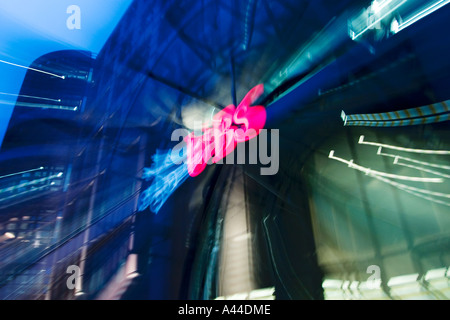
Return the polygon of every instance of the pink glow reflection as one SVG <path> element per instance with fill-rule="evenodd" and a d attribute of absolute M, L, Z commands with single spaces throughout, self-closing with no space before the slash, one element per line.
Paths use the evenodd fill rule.
<path fill-rule="evenodd" d="M 188 172 L 191 177 L 195 177 L 203 171 L 210 160 L 214 163 L 216 163 L 232 152 L 236 147 L 237 143 L 244 142 L 257 136 L 264 127 L 266 120 L 266 109 L 262 106 L 251 106 L 261 95 L 264 91 L 264 84 L 259 84 L 249 91 L 237 108 L 233 105 L 228 106 L 216 114 L 213 118 L 213 127 L 203 129 L 204 134 L 200 136 L 195 136 L 194 131 L 184 138 L 187 144 L 187 162 Z"/>

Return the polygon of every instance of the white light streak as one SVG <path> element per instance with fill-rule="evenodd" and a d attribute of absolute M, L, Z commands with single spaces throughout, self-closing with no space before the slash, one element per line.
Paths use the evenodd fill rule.
<path fill-rule="evenodd" d="M 436 192 L 426 190 L 405 185 L 382 177 L 376 176 L 373 177 L 379 180 L 392 185 L 397 188 L 414 195 L 425 199 L 431 201 L 441 204 L 445 205 L 450 206 L 450 203 L 449 203 L 429 196 L 436 196 L 441 197 L 450 198 L 450 194 L 447 194 Z"/>
<path fill-rule="evenodd" d="M 450 175 L 445 174 L 440 172 L 428 169 L 421 167 L 416 166 L 408 164 L 406 164 L 398 162 L 398 160 L 394 160 L 394 164 L 410 168 L 425 172 L 433 174 L 444 177 L 445 178 L 450 178 Z"/>
<path fill-rule="evenodd" d="M 423 182 L 436 183 L 442 183 L 444 179 L 438 178 L 425 178 L 421 177 L 407 176 L 392 174 L 387 173 L 374 170 L 355 164 L 352 159 L 350 161 L 334 156 L 334 150 L 331 150 L 329 154 L 329 158 L 342 162 L 348 165 L 349 167 L 365 173 L 365 175 L 386 177 L 394 179 L 403 180 Z"/>
<path fill-rule="evenodd" d="M 12 191 L 17 189 L 44 182 L 52 179 L 61 177 L 62 176 L 60 173 L 58 174 L 47 177 L 39 179 L 32 180 L 28 182 L 26 182 L 13 186 L 2 189 L 0 189 L 0 194 L 6 192 Z"/>
<path fill-rule="evenodd" d="M 41 97 L 25 95 L 15 94 L 0 92 L 0 95 L 5 95 L 18 97 L 22 97 L 36 99 L 50 101 L 57 102 L 61 102 L 61 99 L 54 99 Z"/>
<path fill-rule="evenodd" d="M 387 0 L 383 1 L 380 3 L 379 4 L 377 0 L 374 0 L 371 6 L 373 11 L 376 13 L 379 13 L 385 6 L 391 2 L 393 1 L 391 0 Z"/>
<path fill-rule="evenodd" d="M 77 107 L 66 106 L 60 105 L 43 104 L 37 103 L 19 102 L 15 103 L 8 101 L 0 100 L 0 104 L 12 105 L 15 106 L 23 107 L 36 108 L 49 109 L 64 110 L 71 111 L 75 111 L 79 108 Z"/>
<path fill-rule="evenodd" d="M 48 187 L 48 185 L 43 185 L 45 186 L 31 188 L 30 190 L 24 191 L 20 193 L 9 196 L 5 198 L 1 198 L 0 201 L 1 202 L 15 198 L 16 198 L 23 195 L 33 192 L 38 191 L 44 189 Z"/>
<path fill-rule="evenodd" d="M 386 156 L 403 160 L 419 164 L 432 167 L 441 169 L 445 169 L 450 170 L 450 166 L 442 165 L 428 162 L 415 160 L 410 158 L 397 155 L 390 154 L 381 152 L 382 148 L 380 146 L 377 152 L 378 155 Z"/>
<path fill-rule="evenodd" d="M 403 1 L 390 10 L 379 18 L 369 25 L 359 33 L 355 35 L 352 36 L 352 40 L 354 40 L 360 36 L 373 27 L 387 16 L 404 4 L 407 0 L 403 0 Z"/>
<path fill-rule="evenodd" d="M 450 155 L 450 151 L 446 150 L 431 150 L 423 149 L 405 148 L 391 145 L 364 141 L 364 137 L 365 136 L 361 135 L 358 142 L 360 144 L 372 145 L 374 146 L 383 147 L 389 149 L 397 150 L 402 151 L 416 153 L 429 154 Z"/>
<path fill-rule="evenodd" d="M 421 11 L 398 26 L 398 31 L 396 32 L 399 32 L 404 29 L 423 18 L 439 9 L 450 2 L 450 0 L 441 0 L 436 2 L 430 6 Z"/>
<path fill-rule="evenodd" d="M 39 72 L 45 74 L 46 74 L 63 79 L 65 79 L 65 76 L 63 76 L 55 74 L 41 70 L 29 67 L 27 67 L 13 63 L 7 61 L 1 60 L 0 61 L 0 62 L 6 64 L 22 68 L 29 70 L 36 71 L 34 72 Z"/>
<path fill-rule="evenodd" d="M 2 176 L 0 176 L 0 179 L 13 176 L 26 173 L 42 170 L 44 169 L 44 167 L 40 167 L 38 168 L 32 169 L 24 171 L 19 172 L 6 175 Z"/>

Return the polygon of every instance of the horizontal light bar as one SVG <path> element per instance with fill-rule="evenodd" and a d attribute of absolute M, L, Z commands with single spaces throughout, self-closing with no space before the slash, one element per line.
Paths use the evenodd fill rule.
<path fill-rule="evenodd" d="M 38 72 L 45 74 L 46 74 L 63 79 L 65 79 L 65 76 L 63 76 L 55 74 L 41 70 L 29 67 L 27 67 L 13 63 L 7 61 L 1 60 L 0 61 L 0 62 L 6 64 L 22 68 Z"/>
<path fill-rule="evenodd" d="M 418 192 L 416 193 L 431 195 L 429 196 L 434 196 L 446 198 L 450 198 L 450 194 L 432 191 L 414 187 L 403 184 L 384 178 L 383 177 L 374 175 L 374 178 L 378 179 L 384 182 L 388 183 L 405 191 Z"/>
<path fill-rule="evenodd" d="M 12 191 L 19 188 L 25 187 L 36 184 L 44 182 L 48 180 L 61 177 L 64 174 L 61 172 L 59 173 L 51 176 L 38 179 L 32 180 L 31 181 L 22 183 L 18 185 L 5 188 L 0 190 L 0 194 L 6 192 Z"/>
<path fill-rule="evenodd" d="M 61 102 L 61 99 L 54 99 L 41 97 L 25 95 L 15 94 L 0 92 L 0 95 L 5 95 L 18 97 L 22 97 L 36 99 L 50 101 L 57 102 Z"/>
<path fill-rule="evenodd" d="M 450 175 L 445 174 L 440 172 L 428 169 L 425 168 L 412 165 L 398 162 L 398 161 L 394 160 L 394 164 L 410 168 L 425 172 L 433 174 L 444 177 L 445 178 L 450 178 Z"/>
<path fill-rule="evenodd" d="M 383 147 L 379 147 L 377 153 L 379 155 L 386 156 L 394 158 L 400 159 L 403 160 L 419 164 L 432 167 L 441 169 L 445 169 L 450 170 L 450 166 L 442 165 L 428 162 L 415 160 L 415 159 L 410 158 L 397 155 L 390 154 L 381 152 L 382 148 Z"/>
<path fill-rule="evenodd" d="M 37 191 L 44 189 L 48 187 L 48 185 L 46 185 L 39 187 L 35 187 L 29 190 L 27 190 L 17 194 L 14 194 L 5 198 L 1 198 L 0 201 L 1 202 L 2 202 L 25 195 L 26 194 Z"/>
<path fill-rule="evenodd" d="M 51 109 L 62 110 L 73 111 L 77 111 L 78 107 L 76 106 L 74 107 L 59 105 L 43 104 L 37 103 L 19 102 L 15 103 L 8 101 L 0 100 L 0 104 L 13 105 L 13 106 L 26 107 L 32 108 Z"/>
<path fill-rule="evenodd" d="M 0 176 L 0 179 L 9 177 L 21 174 L 37 171 L 45 169 L 43 168 L 45 167 L 41 167 L 37 168 L 24 171 L 19 172 L 6 175 L 2 176 Z"/>
<path fill-rule="evenodd" d="M 423 10 L 399 25 L 398 29 L 396 33 L 397 33 L 423 18 L 439 9 L 450 2 L 450 0 L 441 0 Z"/>
<path fill-rule="evenodd" d="M 355 164 L 352 159 L 350 161 L 334 156 L 334 150 L 330 150 L 329 158 L 342 162 L 348 165 L 349 167 L 365 173 L 366 175 L 377 176 L 388 177 L 393 179 L 413 181 L 419 182 L 442 183 L 444 179 L 438 178 L 425 178 L 421 177 L 407 176 L 392 174 L 387 173 L 374 170 Z"/>
<path fill-rule="evenodd" d="M 358 142 L 359 144 L 363 144 L 370 145 L 391 149 L 408 152 L 427 154 L 429 154 L 450 155 L 450 151 L 446 150 L 435 150 L 419 149 L 407 148 L 399 147 L 391 145 L 372 142 L 368 142 L 364 141 L 364 135 L 361 135 Z"/>

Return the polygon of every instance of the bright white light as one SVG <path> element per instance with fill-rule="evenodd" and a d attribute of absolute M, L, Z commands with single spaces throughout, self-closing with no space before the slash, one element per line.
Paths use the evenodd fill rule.
<path fill-rule="evenodd" d="M 11 239 L 15 238 L 15 234 L 10 232 L 6 232 L 4 235 L 7 239 Z"/>
<path fill-rule="evenodd" d="M 242 292 L 227 296 L 221 296 L 214 299 L 216 300 L 273 300 L 274 298 L 274 286 L 269 288 L 258 289 L 248 292 Z"/>
<path fill-rule="evenodd" d="M 371 8 L 374 13 L 377 14 L 387 5 L 393 1 L 391 0 L 385 0 L 380 3 L 376 0 L 374 0 L 372 3 Z"/>
<path fill-rule="evenodd" d="M 396 10 L 406 2 L 408 0 L 403 0 L 397 5 L 383 15 L 379 18 L 377 19 L 356 35 L 352 36 L 352 40 L 354 40 L 356 39 L 373 27 L 382 20 L 390 14 Z"/>
<path fill-rule="evenodd" d="M 342 280 L 332 279 L 325 279 L 322 284 L 322 287 L 325 289 L 340 289 L 342 286 L 343 282 Z"/>
<path fill-rule="evenodd" d="M 45 74 L 46 74 L 63 79 L 66 77 L 55 74 L 41 70 L 35 69 L 36 68 L 27 67 L 13 63 L 7 61 L 1 60 L 0 61 L 0 62 L 6 64 L 22 68 L 38 72 Z"/>
<path fill-rule="evenodd" d="M 445 278 L 446 270 L 448 268 L 438 268 L 440 269 L 435 269 L 429 270 L 426 274 L 424 278 L 425 280 L 426 281 L 443 278 Z"/>
<path fill-rule="evenodd" d="M 423 18 L 439 9 L 450 2 L 450 0 L 441 0 L 436 2 L 430 6 L 421 11 L 412 17 L 408 19 L 401 24 L 400 24 L 397 32 L 399 32 L 404 29 Z"/>
<path fill-rule="evenodd" d="M 379 1 L 374 0 L 372 3 L 371 7 L 374 13 L 378 13 L 380 10 L 380 6 L 378 2 Z"/>
<path fill-rule="evenodd" d="M 68 106 L 60 105 L 55 105 L 38 103 L 22 102 L 13 102 L 4 100 L 0 100 L 0 104 L 16 106 L 33 108 L 52 109 L 63 110 L 76 111 L 77 107 Z"/>
<path fill-rule="evenodd" d="M 421 171 L 433 174 L 444 177 L 445 178 L 450 178 L 450 175 L 445 174 L 440 172 L 428 169 L 421 167 L 416 166 L 398 162 L 397 158 L 394 159 L 394 164 L 402 166 L 407 167 Z"/>
<path fill-rule="evenodd" d="M 379 176 L 373 176 L 376 177 L 376 178 L 393 185 L 399 187 L 400 189 L 413 191 L 434 196 L 442 197 L 446 198 L 450 198 L 450 194 L 449 194 L 438 192 L 431 191 L 406 185 L 395 182 L 388 179 L 385 179 Z"/>
<path fill-rule="evenodd" d="M 416 153 L 429 154 L 450 155 L 450 151 L 446 150 L 435 150 L 419 149 L 407 148 L 399 147 L 391 145 L 384 144 L 372 142 L 368 142 L 364 141 L 364 135 L 361 135 L 358 142 L 360 144 L 372 145 L 374 146 L 383 147 L 388 149 L 392 149 L 402 151 Z"/>
<path fill-rule="evenodd" d="M 258 299 L 268 298 L 273 299 L 274 289 L 273 287 L 271 288 L 257 289 L 250 292 L 249 295 L 249 300 Z"/>
<path fill-rule="evenodd" d="M 343 109 L 341 112 L 341 117 L 344 122 L 344 125 L 346 125 L 347 121 L 347 116 L 344 111 Z"/>
<path fill-rule="evenodd" d="M 131 279 L 135 278 L 139 276 L 139 273 L 135 272 L 132 273 L 127 275 L 126 277 L 127 279 Z"/>
<path fill-rule="evenodd" d="M 34 96 L 25 95 L 15 94 L 0 92 L 0 95 L 5 95 L 9 96 L 22 97 L 34 99 L 44 100 L 49 101 L 59 102 L 62 100 L 60 99 L 56 99 L 46 98 L 42 97 Z"/>
<path fill-rule="evenodd" d="M 392 33 L 397 33 L 399 30 L 399 23 L 396 18 L 394 18 L 391 23 L 390 29 Z"/>
<path fill-rule="evenodd" d="M 412 274 L 410 275 L 406 275 L 394 277 L 390 278 L 390 279 L 387 284 L 387 285 L 391 287 L 394 286 L 398 286 L 407 284 L 414 283 L 417 281 L 419 275 L 417 274 Z"/>
<path fill-rule="evenodd" d="M 2 176 L 0 176 L 0 179 L 13 176 L 16 175 L 27 173 L 35 171 L 38 171 L 44 169 L 44 167 L 40 167 L 38 168 L 32 169 L 24 171 L 19 172 L 6 175 Z"/>
<path fill-rule="evenodd" d="M 391 293 L 395 291 L 397 298 L 409 300 L 410 299 L 416 299 L 420 296 L 423 300 L 422 292 L 424 287 L 423 280 L 428 281 L 434 281 L 436 280 L 441 281 L 446 284 L 439 290 L 435 287 L 426 285 L 426 292 L 444 293 L 442 289 L 447 288 L 447 278 L 450 273 L 450 268 L 447 270 L 446 266 L 444 268 L 429 270 L 424 277 L 419 277 L 419 274 L 414 274 L 402 275 L 390 278 L 386 284 L 393 290 Z M 358 286 L 353 289 L 351 285 L 349 290 L 344 290 L 340 285 L 346 280 L 334 279 L 325 279 L 322 284 L 326 299 L 347 299 L 354 300 L 393 299 L 393 296 L 387 296 L 381 289 L 381 279 L 376 280 L 380 285 L 375 288 L 371 283 L 369 286 L 369 281 L 361 282 L 359 286 Z M 430 297 L 432 299 L 436 298 L 435 294 L 425 296 L 426 299 Z"/>
<path fill-rule="evenodd" d="M 329 156 L 329 158 L 345 163 L 351 168 L 352 168 L 365 173 L 365 175 L 386 177 L 394 179 L 412 181 L 424 182 L 437 183 L 442 183 L 444 179 L 438 178 L 425 178 L 421 177 L 407 176 L 392 174 L 387 173 L 374 170 L 355 164 L 352 159 L 350 161 L 334 156 L 334 150 L 331 150 Z"/>
<path fill-rule="evenodd" d="M 39 179 L 32 180 L 28 182 L 26 182 L 13 186 L 2 189 L 0 189 L 0 194 L 4 192 L 12 191 L 23 187 L 32 186 L 36 184 L 37 184 L 59 177 L 61 177 L 62 173 L 59 173 L 59 174 Z M 3 200 L 5 199 L 0 199 L 0 201 Z"/>
<path fill-rule="evenodd" d="M 411 162 L 423 165 L 441 169 L 445 169 L 450 170 L 450 166 L 442 165 L 428 162 L 420 161 L 410 158 L 397 155 L 390 154 L 384 153 L 381 152 L 382 148 L 383 147 L 379 147 L 377 153 L 379 155 L 391 157 L 397 159 L 397 161 L 400 159 Z"/>
<path fill-rule="evenodd" d="M 372 176 L 375 178 L 379 180 L 389 184 L 401 190 L 421 198 L 440 204 L 448 206 L 450 206 L 450 203 L 431 197 L 440 194 L 430 191 L 413 187 L 407 186 L 408 185 L 398 183 L 389 179 L 384 178 L 379 176 Z M 444 196 L 449 197 L 450 196 L 449 194 L 445 194 L 439 193 Z"/>
<path fill-rule="evenodd" d="M 29 194 L 28 193 L 40 190 L 42 190 L 48 187 L 47 185 L 44 186 L 36 188 L 32 188 L 26 191 L 16 194 L 10 196 L 5 198 L 1 198 L 0 201 L 0 202 L 15 198 L 19 197 L 25 194 Z M 0 191 L 1 193 L 1 189 Z"/>

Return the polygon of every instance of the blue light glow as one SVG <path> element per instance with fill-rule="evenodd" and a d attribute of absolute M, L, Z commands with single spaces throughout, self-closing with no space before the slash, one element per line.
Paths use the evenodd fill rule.
<path fill-rule="evenodd" d="M 156 214 L 161 208 L 173 192 L 189 177 L 187 165 L 184 162 L 180 165 L 175 164 L 182 161 L 184 155 L 181 155 L 179 159 L 175 159 L 171 149 L 166 151 L 158 150 L 152 158 L 153 162 L 150 168 L 144 168 L 142 178 L 148 181 L 153 180 L 152 184 L 142 193 L 139 202 L 139 206 L 138 210 L 142 211 L 148 208 Z"/>
<path fill-rule="evenodd" d="M 110 1 L 106 0 L 89 1 L 85 0 L 77 0 L 76 5 L 81 9 L 81 30 L 71 30 L 67 28 L 66 21 L 70 16 L 67 12 L 67 8 L 74 3 L 69 0 L 18 0 L 14 1 L 0 1 L 0 29 L 8 32 L 0 32 L 0 59 L 8 63 L 0 63 L 0 91 L 13 95 L 18 94 L 27 71 L 26 67 L 30 66 L 35 60 L 41 56 L 54 51 L 71 49 L 78 50 L 86 50 L 95 53 L 99 53 L 124 13 L 133 0 Z M 7 104 L 0 102 L 0 148 L 9 122 L 11 117 L 16 99 L 14 98 Z"/>

